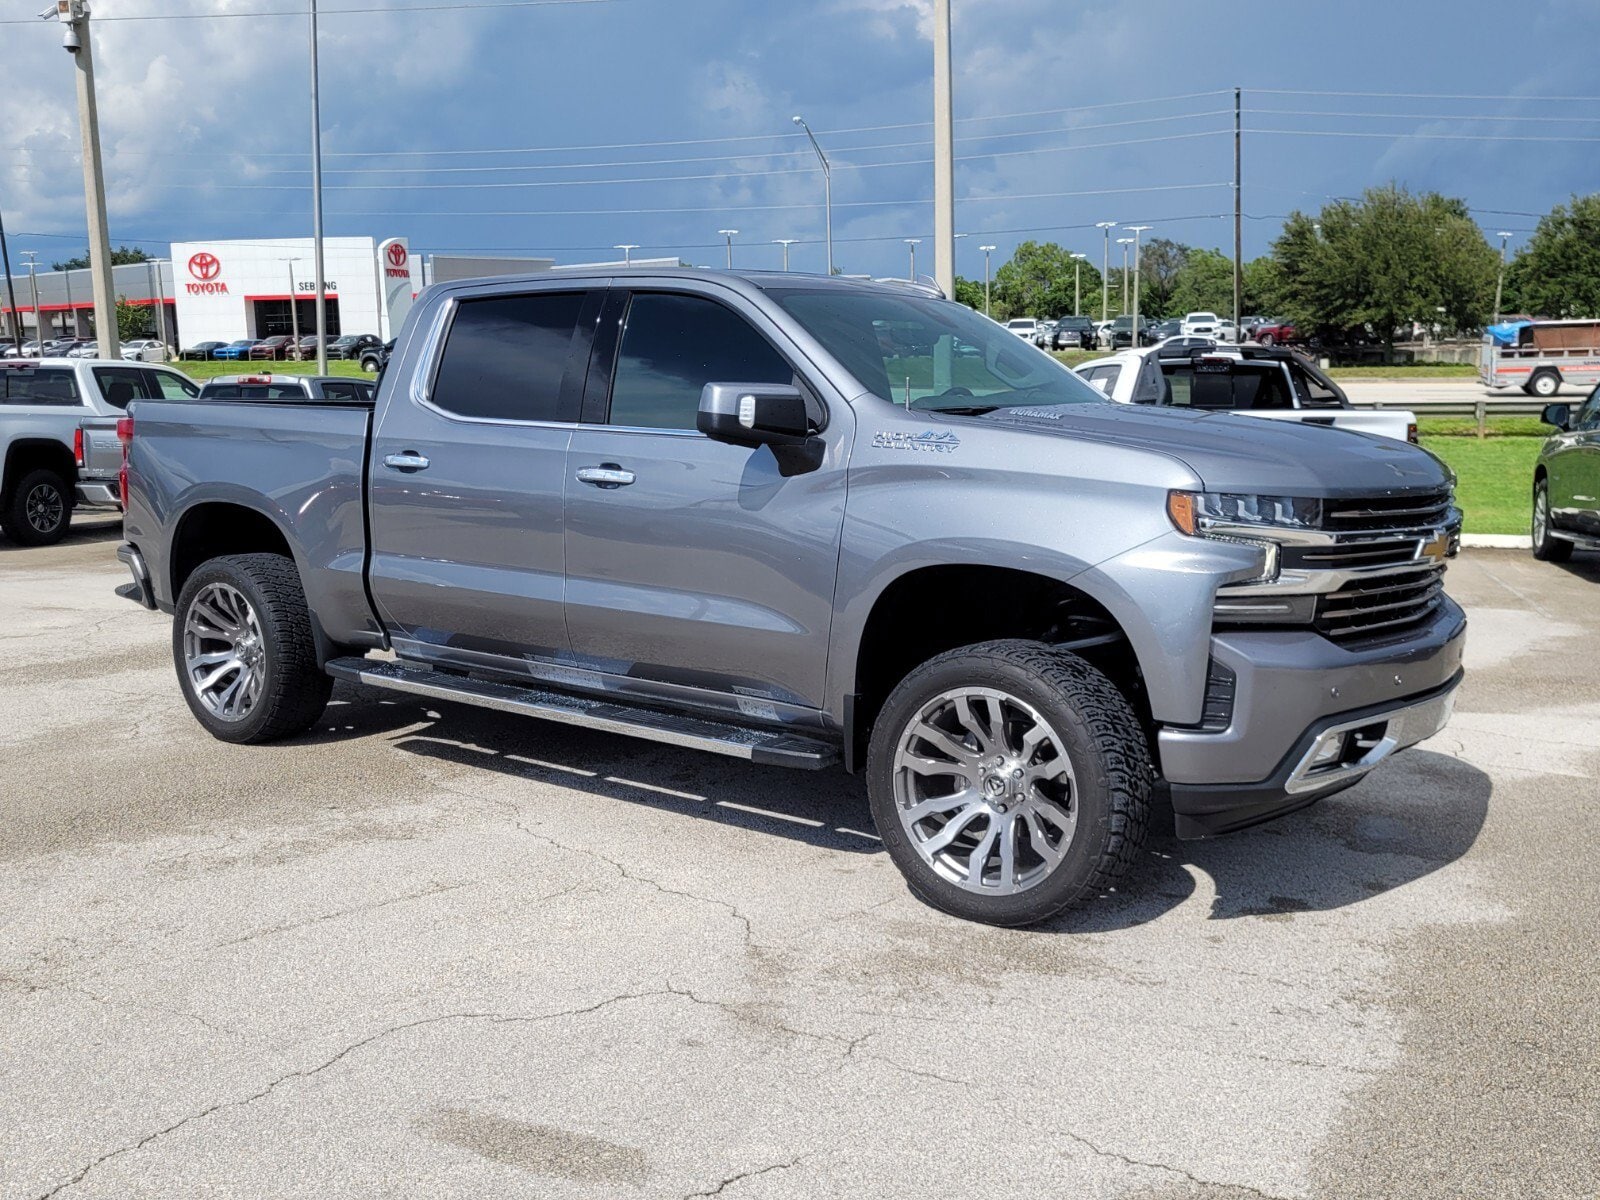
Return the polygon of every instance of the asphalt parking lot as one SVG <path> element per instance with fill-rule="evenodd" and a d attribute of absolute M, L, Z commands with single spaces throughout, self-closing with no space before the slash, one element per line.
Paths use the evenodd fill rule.
<path fill-rule="evenodd" d="M 1594 1001 L 1600 934 L 1600 690 L 1595 638 L 1600 557 L 1538 565 L 1523 551 L 1466 551 L 1449 582 L 1470 613 L 1469 676 L 1451 727 L 1351 791 L 1257 831 L 1203 844 L 1156 837 L 1125 892 L 1047 928 L 1008 932 L 959 923 L 913 902 L 873 838 L 860 784 L 843 776 L 790 774 L 608 736 L 340 686 L 317 734 L 267 749 L 213 742 L 190 717 L 171 674 L 168 621 L 117 598 L 116 523 L 100 521 L 44 551 L 0 547 L 0 1191 L 5 1196 L 858 1197 L 1593 1197 L 1600 1193 L 1600 1025 Z"/>

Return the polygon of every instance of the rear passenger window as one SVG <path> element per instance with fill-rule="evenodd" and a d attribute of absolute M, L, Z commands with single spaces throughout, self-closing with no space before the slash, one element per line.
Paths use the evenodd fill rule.
<path fill-rule="evenodd" d="M 151 373 L 139 368 L 95 367 L 93 373 L 97 384 L 106 403 L 118 409 L 125 409 L 135 399 L 156 399 L 160 398 L 147 376 Z"/>
<path fill-rule="evenodd" d="M 795 372 L 773 346 L 742 317 L 714 301 L 695 296 L 671 294 L 637 294 L 631 300 L 616 364 L 609 416 L 609 425 L 642 428 L 694 429 L 702 389 L 708 382 L 793 384 Z"/>
<path fill-rule="evenodd" d="M 584 292 L 545 292 L 459 300 L 432 390 L 431 402 L 448 412 L 470 418 L 528 421 L 554 421 L 564 419 L 560 409 L 560 392 L 567 359 L 585 297 Z"/>

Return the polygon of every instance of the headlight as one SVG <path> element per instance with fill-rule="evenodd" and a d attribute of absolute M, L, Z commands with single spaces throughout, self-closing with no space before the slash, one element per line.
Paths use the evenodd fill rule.
<path fill-rule="evenodd" d="M 1270 529 L 1315 529 L 1321 527 L 1322 503 L 1315 499 L 1260 495 L 1171 491 L 1168 498 L 1168 513 L 1175 527 L 1186 535 L 1236 537 L 1240 529 L 1261 528 L 1262 536 L 1270 538 Z"/>

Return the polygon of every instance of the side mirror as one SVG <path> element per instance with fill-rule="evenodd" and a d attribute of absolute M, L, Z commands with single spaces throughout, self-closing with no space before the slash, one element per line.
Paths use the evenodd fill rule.
<path fill-rule="evenodd" d="M 697 415 L 696 428 L 714 440 L 745 446 L 799 446 L 812 439 L 812 428 L 804 397 L 796 386 L 765 383 L 708 383 L 703 387 Z"/>
<path fill-rule="evenodd" d="M 1544 407 L 1541 414 L 1541 421 L 1564 431 L 1570 430 L 1571 421 L 1571 406 L 1566 403 L 1554 403 Z"/>

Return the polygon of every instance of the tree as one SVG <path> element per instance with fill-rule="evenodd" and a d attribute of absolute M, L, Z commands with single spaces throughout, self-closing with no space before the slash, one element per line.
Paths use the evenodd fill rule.
<path fill-rule="evenodd" d="M 1600 316 L 1600 193 L 1582 197 L 1573 196 L 1570 205 L 1557 204 L 1547 216 L 1541 218 L 1530 241 L 1508 267 L 1502 312 L 1523 312 L 1552 318 Z"/>
<path fill-rule="evenodd" d="M 1232 314 L 1233 266 L 1232 258 L 1214 250 L 1190 248 L 1180 269 L 1176 275 L 1171 295 L 1172 312 L 1179 314 L 1195 311 L 1207 311 L 1219 314 Z"/>
<path fill-rule="evenodd" d="M 111 262 L 113 266 L 145 262 L 149 260 L 149 254 L 136 247 L 118 246 L 111 251 Z M 52 269 L 57 271 L 87 269 L 91 264 L 86 250 L 83 255 L 61 262 L 52 263 Z"/>
<path fill-rule="evenodd" d="M 125 296 L 119 296 L 115 308 L 118 337 L 121 342 L 148 335 L 151 329 L 152 316 L 149 308 L 128 302 Z"/>
<path fill-rule="evenodd" d="M 1393 183 L 1368 190 L 1360 201 L 1337 201 L 1323 207 L 1316 221 L 1297 211 L 1291 214 L 1273 245 L 1281 313 L 1306 332 L 1334 341 L 1355 332 L 1369 331 L 1392 350 L 1398 332 L 1416 322 L 1465 328 L 1481 324 L 1489 314 L 1499 258 L 1469 214 L 1464 201 L 1431 193 L 1415 195 Z"/>
<path fill-rule="evenodd" d="M 1074 260 L 1066 249 L 1053 242 L 1040 243 L 1029 240 L 1019 244 L 1011 258 L 996 271 L 992 286 L 993 315 L 1000 320 L 1023 316 L 1056 317 L 1073 313 L 1075 266 L 1080 260 Z M 1101 288 L 1100 272 L 1086 260 L 1081 260 L 1082 307 L 1086 311 L 1094 307 L 1089 300 Z"/>
<path fill-rule="evenodd" d="M 953 300 L 983 313 L 985 299 L 983 281 L 968 279 L 957 275 L 954 284 Z"/>
<path fill-rule="evenodd" d="M 1181 311 L 1173 303 L 1173 291 L 1191 248 L 1166 238 L 1154 238 L 1140 248 L 1140 314 L 1155 317 L 1165 317 Z"/>

